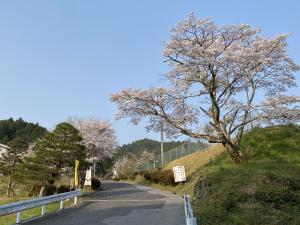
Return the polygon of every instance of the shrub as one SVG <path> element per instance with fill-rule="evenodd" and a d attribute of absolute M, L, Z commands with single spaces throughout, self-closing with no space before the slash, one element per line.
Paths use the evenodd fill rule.
<path fill-rule="evenodd" d="M 101 181 L 98 179 L 94 177 L 93 177 L 91 181 L 91 186 L 92 190 L 98 190 L 101 186 Z"/>
<path fill-rule="evenodd" d="M 150 182 L 155 183 L 159 183 L 165 185 L 175 185 L 174 176 L 172 170 L 152 170 L 154 171 L 150 171 L 144 172 L 144 179 Z"/>
<path fill-rule="evenodd" d="M 113 177 L 113 181 L 120 181 L 120 178 L 119 177 L 115 177 L 114 179 Z"/>
<path fill-rule="evenodd" d="M 143 176 L 145 180 L 150 181 L 151 181 L 151 173 L 148 171 L 146 171 Z"/>
<path fill-rule="evenodd" d="M 160 179 L 160 183 L 166 185 L 175 185 L 174 176 L 173 171 L 169 170 L 163 170 L 162 172 L 161 170 Z"/>
<path fill-rule="evenodd" d="M 158 183 L 156 184 L 160 183 L 161 177 L 161 171 L 159 170 L 154 170 L 156 171 L 152 171 L 150 174 L 150 181 L 154 183 Z"/>
<path fill-rule="evenodd" d="M 44 184 L 45 190 L 45 196 L 49 196 L 55 194 L 57 191 L 57 189 L 55 185 L 53 184 L 46 184 L 45 186 Z"/>
<path fill-rule="evenodd" d="M 29 192 L 28 196 L 30 197 L 37 196 L 39 195 L 42 185 L 40 184 L 33 184 L 30 191 Z"/>
<path fill-rule="evenodd" d="M 57 188 L 57 192 L 58 194 L 61 193 L 69 192 L 70 190 L 70 186 L 68 185 L 61 185 L 61 186 Z"/>

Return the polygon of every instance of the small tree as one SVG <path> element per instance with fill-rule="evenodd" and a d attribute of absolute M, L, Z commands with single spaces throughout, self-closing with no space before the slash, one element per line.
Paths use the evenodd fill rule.
<path fill-rule="evenodd" d="M 117 145 L 115 133 L 109 122 L 96 117 L 89 117 L 87 118 L 71 118 L 70 123 L 78 130 L 83 139 L 82 142 L 86 149 L 86 155 L 88 160 L 93 162 L 97 161 L 101 161 L 105 157 L 112 157 L 113 153 L 115 153 L 115 149 Z"/>
<path fill-rule="evenodd" d="M 300 69 L 286 53 L 287 42 L 286 41 L 287 35 L 279 35 L 274 38 L 265 38 L 260 35 L 260 31 L 252 28 L 248 25 L 236 25 L 218 26 L 209 20 L 199 20 L 192 14 L 171 31 L 171 39 L 165 46 L 164 55 L 171 69 L 165 79 L 169 81 L 168 88 L 152 88 L 145 90 L 126 89 L 112 95 L 110 99 L 120 107 L 116 118 L 130 117 L 132 123 L 136 124 L 146 117 L 150 119 L 147 128 L 158 132 L 164 123 L 164 131 L 170 136 L 176 135 L 180 133 L 195 138 L 203 138 L 213 143 L 222 143 L 232 158 L 237 163 L 241 163 L 246 159 L 240 147 L 242 136 L 251 123 L 299 121 L 300 117 L 299 104 L 300 96 L 289 96 L 283 95 L 288 88 L 296 85 L 293 73 Z"/>
<path fill-rule="evenodd" d="M 67 123 L 62 123 L 57 125 L 54 131 L 48 133 L 40 140 L 36 144 L 33 148 L 33 156 L 25 159 L 24 170 L 23 178 L 27 178 L 23 180 L 29 180 L 34 183 L 41 182 L 48 182 L 53 183 L 55 178 L 57 178 L 61 175 L 67 173 L 69 171 L 73 171 L 75 160 L 76 159 L 81 161 L 80 166 L 84 165 L 85 156 L 84 147 L 81 143 L 82 139 L 78 132 L 71 124 Z"/>
<path fill-rule="evenodd" d="M 9 177 L 9 179 L 7 189 L 7 196 L 10 197 L 12 192 L 14 193 L 14 189 L 13 188 L 16 182 L 16 181 L 17 174 L 16 173 L 20 164 L 22 163 L 22 158 L 26 152 L 28 148 L 29 147 L 27 142 L 21 138 L 18 137 L 8 143 L 9 149 L 4 153 L 0 157 L 0 173 L 4 175 Z"/>

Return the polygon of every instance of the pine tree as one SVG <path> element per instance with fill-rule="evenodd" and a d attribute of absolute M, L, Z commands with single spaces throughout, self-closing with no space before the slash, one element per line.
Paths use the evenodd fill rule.
<path fill-rule="evenodd" d="M 22 158 L 23 156 L 26 152 L 28 148 L 29 147 L 27 142 L 21 138 L 17 137 L 12 141 L 8 143 L 9 148 L 6 152 L 2 154 L 2 157 L 0 157 L 0 173 L 4 175 L 9 177 L 9 180 L 7 188 L 7 197 L 11 196 L 11 193 L 14 192 L 13 188 L 16 182 L 17 178 L 17 172 L 18 168 L 22 162 Z"/>
<path fill-rule="evenodd" d="M 82 166 L 84 163 L 85 155 L 84 146 L 80 144 L 82 139 L 78 131 L 73 126 L 68 123 L 62 123 L 58 124 L 54 131 L 48 133 L 39 141 L 36 144 L 33 148 L 33 156 L 29 157 L 25 159 L 23 179 L 35 183 L 47 183 L 45 182 L 53 183 L 55 179 L 58 179 L 62 174 L 66 174 L 71 171 L 74 167 L 75 158 L 76 159 L 80 160 Z"/>

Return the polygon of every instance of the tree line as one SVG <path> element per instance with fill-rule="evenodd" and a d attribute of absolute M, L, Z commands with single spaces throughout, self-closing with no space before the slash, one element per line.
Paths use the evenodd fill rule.
<path fill-rule="evenodd" d="M 53 183 L 63 177 L 74 177 L 74 169 L 75 159 L 80 161 L 79 171 L 82 176 L 87 167 L 93 163 L 98 162 L 112 156 L 116 145 L 116 138 L 113 130 L 108 122 L 97 118 L 71 118 L 68 122 L 64 122 L 57 125 L 53 131 L 46 132 L 34 139 L 27 140 L 21 132 L 16 132 L 15 138 L 7 142 L 9 149 L 0 156 L 0 174 L 9 178 L 7 186 L 7 196 L 15 195 L 14 191 L 17 184 L 26 184 L 32 189 L 36 186 L 41 186 Z M 9 123 L 11 127 L 15 127 L 14 123 L 19 124 L 21 120 L 12 121 L 10 118 Z M 26 134 L 25 137 L 30 136 L 30 134 Z M 19 136 L 16 134 L 22 134 Z"/>
<path fill-rule="evenodd" d="M 15 120 L 12 118 L 10 118 L 6 120 L 0 120 L 0 143 L 3 144 L 7 144 L 11 141 L 15 139 L 17 137 L 21 138 L 29 144 L 34 142 L 39 138 L 45 134 L 47 133 L 47 129 L 41 126 L 37 123 L 36 124 L 32 123 L 26 122 L 21 118 Z"/>

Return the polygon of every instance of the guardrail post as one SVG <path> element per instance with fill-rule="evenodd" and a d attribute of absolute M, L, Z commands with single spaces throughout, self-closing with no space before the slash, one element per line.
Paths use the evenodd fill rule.
<path fill-rule="evenodd" d="M 75 197 L 74 200 L 74 205 L 78 204 L 77 203 L 77 197 Z"/>
<path fill-rule="evenodd" d="M 62 199 L 60 202 L 60 210 L 64 209 L 63 208 L 63 203 L 64 203 Z"/>
<path fill-rule="evenodd" d="M 44 216 L 45 214 L 45 208 L 44 204 L 41 208 L 41 216 Z"/>
<path fill-rule="evenodd" d="M 196 219 L 193 214 L 193 211 L 191 205 L 190 200 L 188 195 L 184 195 L 183 197 L 184 199 L 184 206 L 185 210 L 186 224 L 189 225 L 197 225 Z"/>
<path fill-rule="evenodd" d="M 20 224 L 21 222 L 21 212 L 17 212 L 16 220 L 16 224 Z"/>

